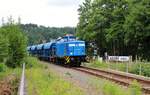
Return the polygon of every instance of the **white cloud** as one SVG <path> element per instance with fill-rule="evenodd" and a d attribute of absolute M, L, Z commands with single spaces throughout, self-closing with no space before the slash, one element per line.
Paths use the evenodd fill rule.
<path fill-rule="evenodd" d="M 0 18 L 5 17 L 5 18 L 11 15 L 12 15 L 14 19 L 15 17 L 16 19 L 20 16 L 22 20 L 22 23 L 33 23 L 41 25 L 50 26 L 62 27 L 65 26 L 76 26 L 76 25 L 78 21 L 78 11 L 77 13 L 78 5 L 84 0 L 0 0 Z"/>
<path fill-rule="evenodd" d="M 61 6 L 65 7 L 72 6 L 79 6 L 77 5 L 83 1 L 84 0 L 58 0 L 60 1 L 56 0 L 49 0 L 48 3 L 50 6 Z"/>

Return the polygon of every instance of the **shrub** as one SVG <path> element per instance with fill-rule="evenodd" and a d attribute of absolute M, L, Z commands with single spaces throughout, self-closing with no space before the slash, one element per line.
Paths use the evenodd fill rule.
<path fill-rule="evenodd" d="M 0 64 L 0 72 L 2 72 L 6 71 L 7 68 L 5 64 L 1 63 Z"/>
<path fill-rule="evenodd" d="M 142 75 L 149 77 L 150 77 L 150 64 L 148 62 L 147 64 L 143 64 L 141 68 L 142 68 Z"/>

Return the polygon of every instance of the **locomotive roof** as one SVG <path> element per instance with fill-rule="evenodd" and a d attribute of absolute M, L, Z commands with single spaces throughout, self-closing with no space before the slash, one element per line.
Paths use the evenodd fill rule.
<path fill-rule="evenodd" d="M 82 42 L 86 42 L 84 41 L 78 40 L 75 40 L 71 41 L 59 41 L 56 43 L 67 43 L 78 42 L 76 43 Z"/>

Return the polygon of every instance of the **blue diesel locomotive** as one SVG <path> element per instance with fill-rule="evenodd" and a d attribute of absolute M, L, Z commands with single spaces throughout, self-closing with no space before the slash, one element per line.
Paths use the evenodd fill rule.
<path fill-rule="evenodd" d="M 51 42 L 37 45 L 35 45 L 27 47 L 27 48 L 29 52 L 29 54 L 39 57 L 41 59 L 45 60 L 58 64 L 65 64 L 69 66 L 80 66 L 82 61 L 83 63 L 85 60 L 86 55 L 85 48 L 85 41 L 77 40 L 75 36 L 71 35 L 67 35 L 63 37 Z"/>

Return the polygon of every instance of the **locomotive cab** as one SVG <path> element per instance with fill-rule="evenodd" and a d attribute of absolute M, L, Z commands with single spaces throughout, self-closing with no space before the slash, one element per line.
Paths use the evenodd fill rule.
<path fill-rule="evenodd" d="M 85 61 L 85 55 L 86 57 L 85 50 L 85 42 L 83 41 L 77 40 L 75 36 L 69 35 L 67 35 L 63 37 L 58 39 L 56 45 L 56 56 L 57 56 L 61 59 L 65 58 L 64 59 L 66 64 L 73 64 L 77 66 L 78 66 L 82 63 L 81 62 Z"/>
<path fill-rule="evenodd" d="M 64 42 L 73 41 L 77 40 L 76 37 L 70 34 L 67 34 L 67 35 L 61 38 L 60 36 L 57 40 L 59 42 Z"/>

